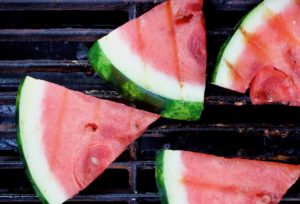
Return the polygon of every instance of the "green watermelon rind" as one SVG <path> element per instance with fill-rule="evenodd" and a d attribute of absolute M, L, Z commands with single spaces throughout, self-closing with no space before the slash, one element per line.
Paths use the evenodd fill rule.
<path fill-rule="evenodd" d="M 99 75 L 105 80 L 112 83 L 115 86 L 119 88 L 125 98 L 129 100 L 134 101 L 141 102 L 149 106 L 152 111 L 160 114 L 162 117 L 174 119 L 194 121 L 200 119 L 204 106 L 204 102 L 191 102 L 180 100 L 175 100 L 160 96 L 149 91 L 141 87 L 129 79 L 114 66 L 108 58 L 107 58 L 100 45 L 97 40 L 90 49 L 88 53 L 88 58 L 95 72 Z"/>
<path fill-rule="evenodd" d="M 18 90 L 18 92 L 16 98 L 16 112 L 17 130 L 17 144 L 19 153 L 22 161 L 23 161 L 25 172 L 28 178 L 31 183 L 34 190 L 36 194 L 42 203 L 46 204 L 49 203 L 43 194 L 38 187 L 33 177 L 32 176 L 29 168 L 25 158 L 22 143 L 22 137 L 19 125 L 19 107 L 21 102 L 20 100 L 22 92 L 23 84 L 25 83 L 25 79 L 23 79 L 20 84 Z"/>
<path fill-rule="evenodd" d="M 234 42 L 236 41 L 234 38 L 237 31 L 250 21 L 252 21 L 252 16 L 256 14 L 258 9 L 264 4 L 262 3 L 260 3 L 241 19 L 237 24 L 233 30 L 233 33 L 222 45 L 217 56 L 216 64 L 212 77 L 211 83 L 213 84 L 217 84 L 216 78 L 218 74 L 221 67 L 220 66 L 221 62 L 226 56 L 227 52 L 231 52 L 228 50 L 227 49 L 229 44 L 232 43 L 240 43 L 238 42 Z"/>
<path fill-rule="evenodd" d="M 223 43 L 217 56 L 216 67 L 212 75 L 212 79 L 211 81 L 213 84 L 216 83 L 216 79 L 218 72 L 220 68 L 221 59 L 223 58 L 224 52 L 227 46 L 231 39 L 232 39 L 233 35 L 231 36 Z"/>
<path fill-rule="evenodd" d="M 158 152 L 156 156 L 156 165 L 155 172 L 156 182 L 159 192 L 160 197 L 161 199 L 161 203 L 164 204 L 169 204 L 169 203 L 166 190 L 165 184 L 164 173 L 164 156 L 165 154 L 164 150 L 162 150 Z"/>

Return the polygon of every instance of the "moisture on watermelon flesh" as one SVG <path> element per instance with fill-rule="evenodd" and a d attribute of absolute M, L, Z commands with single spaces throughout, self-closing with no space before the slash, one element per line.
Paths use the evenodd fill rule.
<path fill-rule="evenodd" d="M 96 42 L 89 51 L 89 59 L 95 71 L 104 79 L 111 82 L 121 90 L 125 97 L 129 99 L 146 103 L 149 108 L 162 116 L 168 118 L 187 120 L 199 120 L 203 107 L 206 72 L 206 38 L 204 21 L 204 17 L 202 11 L 203 0 L 170 0 L 159 5 L 138 18 L 130 21 Z"/>
<path fill-rule="evenodd" d="M 254 104 L 279 103 L 300 106 L 300 0 L 265 0 L 249 13 L 242 22 L 237 30 L 228 43 L 225 44 L 221 50 L 213 79 L 213 84 L 243 93 L 250 87 L 251 99 Z"/>
<path fill-rule="evenodd" d="M 61 203 L 72 197 L 87 186 L 99 175 L 125 150 L 128 145 L 140 136 L 145 129 L 159 117 L 158 115 L 128 107 L 124 105 L 105 100 L 101 100 L 78 92 L 72 91 L 60 86 L 44 81 L 26 77 L 23 83 L 20 87 L 17 99 L 18 119 L 18 146 L 25 162 L 27 173 L 39 197 L 43 202 L 52 203 Z"/>
<path fill-rule="evenodd" d="M 279 203 L 283 196 L 292 185 L 296 182 L 300 175 L 300 166 L 269 162 L 258 161 L 242 159 L 230 159 L 206 154 L 181 151 L 164 150 L 158 154 L 156 162 L 156 178 L 163 204 L 256 204 L 274 204 Z"/>
<path fill-rule="evenodd" d="M 278 102 L 285 104 L 291 104 L 294 98 L 293 97 L 297 91 L 297 89 L 293 82 L 292 78 L 283 72 L 272 67 L 265 67 L 260 69 L 251 82 L 250 87 L 250 93 L 251 99 L 253 104 L 261 104 Z"/>

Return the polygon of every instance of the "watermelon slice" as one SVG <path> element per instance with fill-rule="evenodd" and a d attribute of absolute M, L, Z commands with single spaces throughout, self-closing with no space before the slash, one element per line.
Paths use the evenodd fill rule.
<path fill-rule="evenodd" d="M 158 119 L 158 115 L 131 108 L 124 105 L 91 97 L 42 80 L 37 80 L 27 76 L 20 87 L 17 99 L 18 123 L 18 146 L 25 162 L 26 170 L 35 190 L 42 201 L 46 203 L 61 203 L 72 197 L 87 186 L 99 175 L 125 150 L 128 145 L 140 136 L 147 127 L 149 125 Z"/>
<path fill-rule="evenodd" d="M 156 164 L 156 175 L 157 183 L 162 199 L 162 203 L 177 204 L 226 204 L 274 204 L 279 203 L 282 197 L 287 191 L 296 181 L 300 175 L 300 166 L 277 163 L 269 162 L 257 161 L 242 159 L 231 159 L 198 153 L 179 151 L 166 150 L 160 152 L 157 157 Z"/>
<path fill-rule="evenodd" d="M 261 3 L 244 18 L 237 30 L 228 43 L 224 45 L 220 52 L 212 83 L 219 86 L 243 93 L 250 87 L 251 99 L 254 104 L 280 103 L 300 106 L 300 9 L 300 0 L 266 0 Z"/>
<path fill-rule="evenodd" d="M 203 107 L 206 72 L 206 40 L 204 20 L 202 10 L 203 0 L 170 0 L 159 5 L 138 18 L 131 21 L 120 27 L 96 42 L 89 51 L 88 57 L 91 64 L 95 71 L 104 79 L 111 82 L 121 90 L 125 97 L 129 99 L 141 102 L 145 104 L 153 111 L 161 114 L 161 116 L 168 118 L 186 120 L 195 120 L 199 119 Z"/>

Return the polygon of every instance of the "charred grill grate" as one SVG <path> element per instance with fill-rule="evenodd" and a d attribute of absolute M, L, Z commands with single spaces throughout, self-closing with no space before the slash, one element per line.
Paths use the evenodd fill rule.
<path fill-rule="evenodd" d="M 15 101 L 16 93 L 19 82 L 26 74 L 58 83 L 67 87 L 87 93 L 94 96 L 123 102 L 122 97 L 106 83 L 102 81 L 91 70 L 86 59 L 86 52 L 93 41 L 125 22 L 139 15 L 161 1 L 151 0 L 67 0 L 63 1 L 41 0 L 30 0 L 26 1 L 16 0 L 8 1 L 0 0 L 0 202 L 38 202 L 24 173 L 23 167 L 16 150 Z M 275 105 L 255 107 L 250 104 L 249 98 L 208 84 L 206 95 L 206 109 L 201 120 L 197 122 L 183 122 L 166 120 L 162 119 L 155 124 L 137 141 L 128 147 L 127 151 L 99 178 L 89 187 L 70 202 L 88 202 L 126 204 L 149 204 L 160 203 L 155 184 L 154 173 L 154 157 L 157 150 L 163 148 L 185 149 L 206 152 L 231 157 L 237 156 L 246 158 L 276 161 L 290 163 L 300 163 L 300 109 Z M 205 0 L 205 13 L 207 22 L 209 63 L 208 70 L 208 76 L 210 77 L 219 47 L 232 31 L 235 25 L 244 14 L 261 0 Z M 300 203 L 300 183 L 298 182 L 288 193 L 282 203 Z"/>

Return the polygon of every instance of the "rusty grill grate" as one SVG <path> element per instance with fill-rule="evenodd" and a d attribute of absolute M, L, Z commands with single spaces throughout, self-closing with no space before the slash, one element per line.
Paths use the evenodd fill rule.
<path fill-rule="evenodd" d="M 100 80 L 91 70 L 86 58 L 86 52 L 94 40 L 102 36 L 123 23 L 143 13 L 161 1 L 151 0 L 66 0 L 59 1 L 45 0 L 14 0 L 8 1 L 0 0 L 0 202 L 22 202 L 26 203 L 38 201 L 25 175 L 22 163 L 19 158 L 16 147 L 15 104 L 16 91 L 20 81 L 26 74 L 60 84 L 75 90 L 82 91 L 93 96 L 124 102 L 121 96 L 106 83 Z M 88 202 L 126 204 L 149 204 L 160 203 L 155 184 L 154 173 L 154 158 L 156 150 L 163 148 L 183 149 L 199 151 L 231 157 L 238 157 L 300 164 L 300 109 L 276 105 L 255 107 L 250 104 L 249 98 L 208 84 L 206 95 L 206 108 L 200 122 L 182 122 L 162 119 L 150 127 L 140 139 L 130 146 L 110 168 L 89 187 L 69 202 Z M 208 77 L 210 77 L 219 47 L 229 35 L 240 18 L 262 0 L 205 0 L 205 6 L 204 11 L 206 16 L 208 35 Z M 286 195 L 282 203 L 300 203 L 300 181 Z"/>

